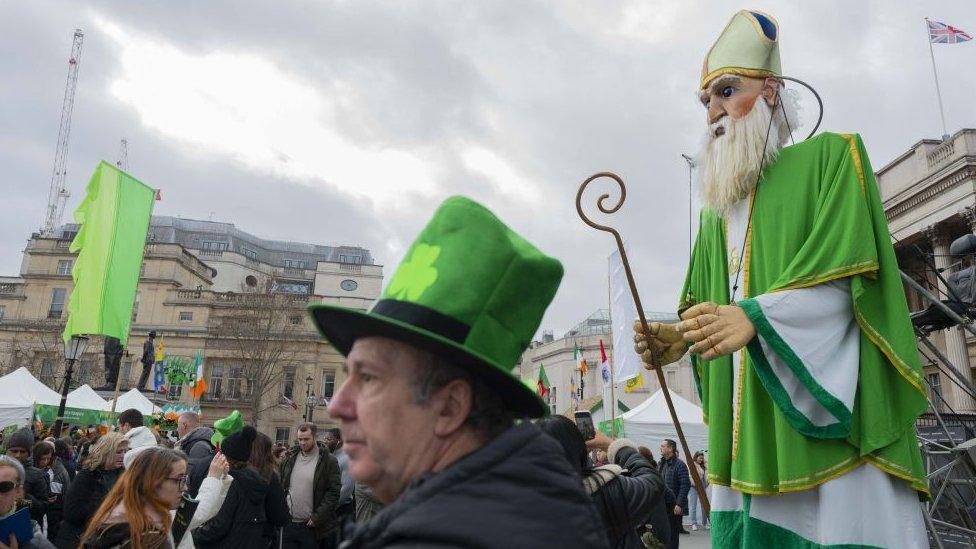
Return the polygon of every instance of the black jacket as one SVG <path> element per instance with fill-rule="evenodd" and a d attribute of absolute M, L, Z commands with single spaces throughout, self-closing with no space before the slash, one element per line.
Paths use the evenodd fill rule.
<path fill-rule="evenodd" d="M 604 525 L 607 537 L 614 549 L 641 549 L 645 547 L 638 534 L 638 529 L 649 523 L 653 529 L 653 533 L 662 543 L 667 544 L 670 537 L 670 526 L 665 504 L 665 494 L 667 490 L 660 475 L 629 441 L 621 439 L 610 448 L 615 468 L 610 467 L 598 469 L 588 475 L 584 483 L 587 487 Z M 611 470 L 617 471 L 624 470 L 623 474 L 611 474 Z"/>
<path fill-rule="evenodd" d="M 43 471 L 31 465 L 25 466 L 24 496 L 30 503 L 30 512 L 32 520 L 41 523 L 44 515 L 46 514 L 49 505 L 48 498 L 51 497 L 49 479 Z"/>
<path fill-rule="evenodd" d="M 558 444 L 528 422 L 510 428 L 484 447 L 456 462 L 443 471 L 423 475 L 413 481 L 399 498 L 366 523 L 359 525 L 349 541 L 348 548 L 394 548 L 420 547 L 484 549 L 502 547 L 506 549 L 571 547 L 578 549 L 609 547 L 594 508 Z"/>
<path fill-rule="evenodd" d="M 313 513 L 311 517 L 315 524 L 316 538 L 321 539 L 335 529 L 338 525 L 336 514 L 341 486 L 341 475 L 337 460 L 322 441 L 318 441 L 317 445 L 319 452 L 319 459 L 314 472 L 313 481 Z M 290 449 L 281 465 L 281 481 L 286 494 L 290 487 L 291 477 L 300 448 L 296 445 Z"/>
<path fill-rule="evenodd" d="M 187 490 L 192 497 L 196 497 L 203 480 L 207 476 L 210 464 L 215 454 L 215 449 L 210 440 L 214 433 L 213 429 L 205 426 L 198 426 L 178 441 L 178 448 L 188 456 L 188 483 Z"/>
<path fill-rule="evenodd" d="M 691 487 L 689 472 L 685 463 L 675 456 L 669 459 L 661 458 L 659 466 L 659 471 L 666 485 L 671 491 L 674 498 L 675 504 L 681 507 L 683 515 L 688 515 L 689 511 L 688 498 L 688 494 Z"/>
<path fill-rule="evenodd" d="M 283 516 L 269 502 L 269 484 L 254 470 L 248 467 L 234 470 L 230 473 L 234 480 L 217 515 L 192 531 L 194 546 L 200 548 L 266 549 L 268 545 L 267 533 L 269 527 L 284 527 L 289 521 L 287 514 Z"/>
<path fill-rule="evenodd" d="M 108 474 L 100 470 L 93 471 L 81 468 L 65 494 L 63 502 L 63 519 L 54 544 L 61 549 L 75 549 L 78 545 L 81 535 L 84 531 L 88 522 L 104 499 L 117 476 Z"/>
<path fill-rule="evenodd" d="M 130 529 L 127 523 L 104 524 L 89 537 L 80 544 L 80 549 L 128 549 L 132 547 L 132 543 Z M 173 549 L 166 533 L 159 529 L 154 530 L 140 534 L 141 542 L 144 549 Z"/>

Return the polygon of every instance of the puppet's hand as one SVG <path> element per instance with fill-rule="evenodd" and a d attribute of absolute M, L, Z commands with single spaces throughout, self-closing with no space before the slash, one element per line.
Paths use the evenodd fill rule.
<path fill-rule="evenodd" d="M 634 325 L 635 337 L 635 350 L 642 360 L 645 368 L 649 370 L 678 361 L 685 353 L 688 347 L 687 343 L 683 340 L 681 335 L 676 329 L 676 325 L 655 322 L 651 322 L 644 326 L 638 320 Z"/>
<path fill-rule="evenodd" d="M 690 308 L 681 315 L 682 321 L 677 324 L 677 330 L 686 342 L 693 344 L 689 351 L 705 360 L 709 360 L 736 352 L 746 346 L 756 335 L 756 330 L 744 311 L 737 305 L 719 305 L 709 302 L 696 305 Z"/>

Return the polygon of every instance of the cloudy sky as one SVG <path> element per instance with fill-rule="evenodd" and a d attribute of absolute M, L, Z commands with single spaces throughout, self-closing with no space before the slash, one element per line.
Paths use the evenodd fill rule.
<path fill-rule="evenodd" d="M 646 308 L 672 309 L 688 253 L 688 172 L 680 154 L 696 151 L 705 116 L 694 95 L 703 55 L 740 3 L 705 1 L 320 2 L 234 2 L 15 2 L 0 7 L 0 163 L 3 173 L 0 207 L 0 275 L 16 275 L 27 238 L 43 223 L 72 30 L 86 32 L 67 162 L 72 211 L 97 160 L 117 160 L 120 138 L 128 139 L 130 172 L 163 193 L 157 214 L 227 221 L 261 237 L 369 247 L 388 275 L 441 199 L 460 193 L 485 203 L 521 234 L 564 262 L 567 274 L 542 327 L 560 334 L 608 301 L 606 257 L 613 247 L 609 236 L 585 227 L 575 215 L 574 198 L 578 183 L 593 172 L 612 169 L 629 183 L 627 204 L 612 220 L 627 241 Z M 912 2 L 870 1 L 752 2 L 779 19 L 784 72 L 814 84 L 826 102 L 824 130 L 862 133 L 876 169 L 923 138 L 937 138 L 941 133 L 923 17 L 928 16 L 976 34 L 976 15 L 969 0 Z M 976 124 L 976 42 L 935 48 L 950 133 Z M 805 95 L 806 121 L 815 115 L 815 107 Z"/>

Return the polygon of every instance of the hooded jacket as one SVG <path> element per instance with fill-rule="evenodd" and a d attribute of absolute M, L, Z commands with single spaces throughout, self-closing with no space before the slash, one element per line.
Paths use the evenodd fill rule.
<path fill-rule="evenodd" d="M 268 539 L 264 537 L 266 525 L 282 527 L 288 524 L 287 518 L 277 517 L 267 510 L 268 502 L 269 484 L 255 471 L 247 466 L 230 472 L 233 479 L 222 506 L 215 516 L 191 532 L 194 545 L 199 549 L 228 547 L 236 549 L 265 549 L 268 545 Z M 269 514 L 276 522 L 269 523 Z"/>
<path fill-rule="evenodd" d="M 524 423 L 510 428 L 486 445 L 439 472 L 426 474 L 414 480 L 398 498 L 369 521 L 358 526 L 345 547 L 362 549 L 422 547 L 484 549 L 503 547 L 509 549 L 563 547 L 579 549 L 606 548 L 608 544 L 595 509 L 557 442 L 545 435 L 534 424 Z"/>
<path fill-rule="evenodd" d="M 215 449 L 211 441 L 214 431 L 211 427 L 198 426 L 179 440 L 178 447 L 188 456 L 188 491 L 192 496 L 196 497 L 201 484 L 208 473 L 209 466 L 215 454 Z"/>

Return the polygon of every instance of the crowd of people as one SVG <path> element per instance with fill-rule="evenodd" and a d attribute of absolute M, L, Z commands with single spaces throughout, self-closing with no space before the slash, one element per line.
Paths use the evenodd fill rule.
<path fill-rule="evenodd" d="M 29 509 L 34 538 L 18 547 L 63 549 L 129 547 L 136 549 L 232 547 L 239 548 L 335 548 L 352 545 L 349 539 L 385 506 L 369 485 L 352 477 L 340 428 L 319 431 L 314 423 L 299 424 L 296 443 L 290 448 L 247 425 L 213 445 L 214 427 L 202 424 L 199 415 L 188 411 L 179 417 L 175 442 L 144 425 L 142 414 L 133 409 L 120 413 L 117 431 L 72 428 L 66 437 L 55 439 L 28 427 L 16 431 L 3 442 L 4 455 L 0 457 L 0 520 L 23 508 Z M 611 548 L 676 547 L 682 513 L 688 515 L 689 484 L 687 470 L 675 454 L 673 441 L 664 441 L 659 465 L 645 446 L 639 448 L 626 439 L 611 440 L 601 433 L 586 441 L 576 424 L 562 415 L 539 419 L 537 427 L 561 446 L 566 461 L 590 501 Z M 12 547 L 16 540 L 0 540 L 0 548 Z"/>

